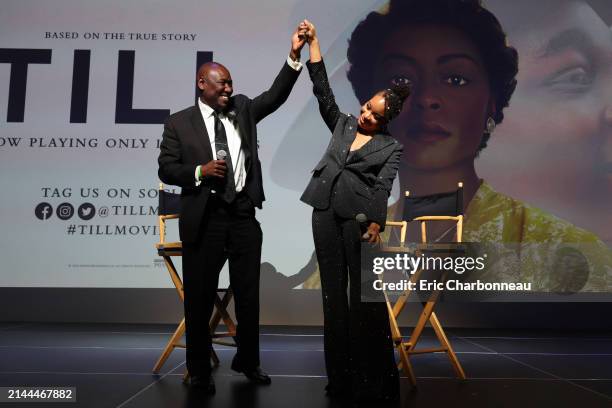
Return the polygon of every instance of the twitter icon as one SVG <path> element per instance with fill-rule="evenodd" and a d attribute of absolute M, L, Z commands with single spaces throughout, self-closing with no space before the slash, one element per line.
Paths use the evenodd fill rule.
<path fill-rule="evenodd" d="M 77 212 L 79 217 L 83 220 L 88 220 L 92 219 L 95 215 L 96 210 L 93 204 L 89 203 L 84 203 L 79 206 L 79 207 Z"/>

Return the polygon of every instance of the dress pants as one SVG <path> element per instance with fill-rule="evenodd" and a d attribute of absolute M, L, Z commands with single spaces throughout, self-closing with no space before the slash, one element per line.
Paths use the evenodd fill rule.
<path fill-rule="evenodd" d="M 208 376 L 211 371 L 210 361 L 211 339 L 209 324 L 213 309 L 220 272 L 225 262 L 229 261 L 230 284 L 234 293 L 234 300 L 237 323 L 236 341 L 238 346 L 235 361 L 244 369 L 259 367 L 259 284 L 262 232 L 259 224 L 255 217 L 255 210 L 251 201 L 245 193 L 239 193 L 231 204 L 227 204 L 215 195 L 211 195 L 207 203 L 199 236 L 196 242 L 184 244 L 183 253 L 184 305 L 186 324 L 186 357 L 187 369 L 191 375 Z"/>
<path fill-rule="evenodd" d="M 399 391 L 399 377 L 395 362 L 388 315 L 385 303 L 379 302 L 361 302 L 361 278 L 360 273 L 361 233 L 359 223 L 353 219 L 342 219 L 331 207 L 325 210 L 313 210 L 312 222 L 315 248 L 319 265 L 323 299 L 325 363 L 330 386 L 351 393 L 358 398 L 395 398 Z M 347 285 L 349 289 L 347 298 Z"/>

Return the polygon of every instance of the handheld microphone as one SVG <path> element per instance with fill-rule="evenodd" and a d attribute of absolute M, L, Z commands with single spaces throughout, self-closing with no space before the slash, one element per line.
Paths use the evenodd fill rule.
<path fill-rule="evenodd" d="M 227 156 L 227 152 L 225 150 L 221 149 L 219 149 L 216 154 L 217 154 L 217 160 L 225 160 Z"/>
<path fill-rule="evenodd" d="M 362 240 L 368 240 L 370 239 L 370 235 L 367 231 L 367 222 L 368 220 L 366 215 L 362 213 L 358 213 L 355 218 L 358 223 L 359 223 L 360 229 L 362 233 L 362 237 L 361 235 Z"/>
<path fill-rule="evenodd" d="M 218 150 L 216 154 L 217 154 L 217 160 L 225 160 L 227 156 L 227 152 L 225 150 L 221 149 L 219 150 Z"/>

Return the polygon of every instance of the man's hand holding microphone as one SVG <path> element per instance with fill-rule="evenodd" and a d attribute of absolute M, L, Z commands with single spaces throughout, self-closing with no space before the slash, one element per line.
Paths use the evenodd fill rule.
<path fill-rule="evenodd" d="M 222 160 L 212 160 L 207 163 L 200 166 L 200 179 L 204 179 L 206 177 L 211 177 L 224 178 L 227 170 L 226 162 L 223 158 Z M 224 158 L 227 156 L 225 155 L 222 157 Z"/>

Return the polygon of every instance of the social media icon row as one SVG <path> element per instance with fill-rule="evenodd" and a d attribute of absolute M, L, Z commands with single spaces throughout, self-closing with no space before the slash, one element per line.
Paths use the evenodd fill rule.
<path fill-rule="evenodd" d="M 83 203 L 78 208 L 76 212 L 79 218 L 83 220 L 90 220 L 96 215 L 96 209 L 92 203 Z M 62 220 L 68 220 L 73 217 L 75 212 L 74 207 L 69 203 L 65 202 L 58 205 L 56 209 L 56 216 Z M 46 220 L 52 217 L 53 213 L 53 208 L 51 204 L 44 202 L 42 202 L 35 207 L 35 215 L 40 220 Z"/>

